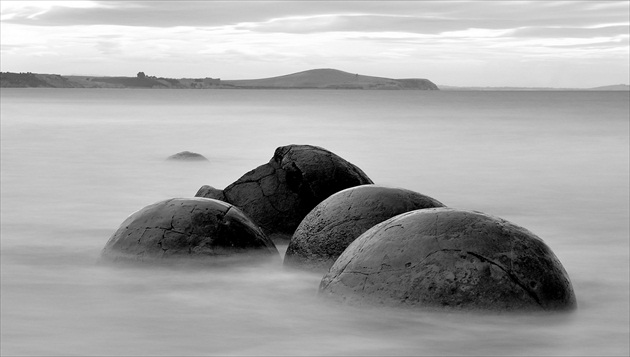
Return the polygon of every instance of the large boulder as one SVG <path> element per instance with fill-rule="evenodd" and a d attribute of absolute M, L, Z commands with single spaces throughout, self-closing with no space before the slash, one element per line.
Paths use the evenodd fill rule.
<path fill-rule="evenodd" d="M 434 208 L 414 211 L 399 215 L 377 225 L 356 239 L 341 255 L 321 281 L 319 291 L 321 295 L 356 304 L 412 305 L 433 308 L 451 308 L 473 310 L 568 310 L 576 307 L 576 300 L 569 277 L 558 259 L 542 240 L 527 230 L 504 220 L 478 212 L 443 208 Z"/>
<path fill-rule="evenodd" d="M 392 188 L 375 185 L 362 185 L 343 190 L 332 195 L 315 207 L 301 222 L 294 233 L 288 246 L 284 260 L 284 265 L 314 271 L 326 272 L 351 242 L 375 225 L 399 214 L 410 211 L 427 208 L 444 207 L 442 203 L 432 198 L 413 191 L 399 188 Z"/>
<path fill-rule="evenodd" d="M 254 256 L 267 258 L 280 257 L 274 244 L 253 222 L 234 206 L 221 201 L 204 198 L 173 198 L 150 205 L 134 213 L 126 219 L 108 241 L 102 252 L 102 257 L 108 260 L 167 262 L 182 259 L 189 261 L 214 263 L 224 258 L 239 256 Z"/>
<path fill-rule="evenodd" d="M 373 183 L 367 175 L 359 168 L 333 153 L 320 147 L 308 145 L 290 145 L 277 148 L 270 161 L 248 172 L 222 191 L 226 201 L 238 207 L 262 228 L 267 235 L 273 238 L 289 239 L 301 221 L 317 204 L 338 191 L 355 186 Z"/>

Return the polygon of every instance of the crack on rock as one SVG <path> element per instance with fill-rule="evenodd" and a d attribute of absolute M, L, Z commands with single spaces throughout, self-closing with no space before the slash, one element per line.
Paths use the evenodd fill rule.
<path fill-rule="evenodd" d="M 357 271 L 346 271 L 342 272 L 345 274 L 354 274 L 368 276 L 382 273 L 387 272 L 394 272 L 392 271 L 403 270 L 401 269 L 396 269 L 392 270 L 382 271 L 369 272 L 369 273 Z"/>
<path fill-rule="evenodd" d="M 384 232 L 390 229 L 398 227 L 403 228 L 404 228 L 402 224 L 395 224 L 397 225 L 393 225 L 389 226 L 382 231 Z"/>
<path fill-rule="evenodd" d="M 437 238 L 438 236 L 438 225 L 439 215 L 437 212 L 435 215 L 435 219 L 433 225 L 434 231 L 433 236 L 435 237 L 436 241 L 437 242 L 439 247 L 441 248 L 441 247 Z"/>
<path fill-rule="evenodd" d="M 166 228 L 162 228 L 164 232 L 165 231 L 173 232 L 185 235 L 187 233 L 182 231 L 177 230 L 173 224 L 173 222 L 175 218 L 175 214 L 173 214 L 172 218 L 171 216 L 170 227 Z"/>
<path fill-rule="evenodd" d="M 260 182 L 264 179 L 268 177 L 273 176 L 276 174 L 277 169 L 272 166 L 269 166 L 274 170 L 270 173 L 265 175 L 260 177 L 261 178 L 256 179 L 238 180 L 238 181 L 234 183 L 232 187 L 235 187 L 242 184 L 251 183 L 255 183 L 259 185 L 260 187 Z"/>
<path fill-rule="evenodd" d="M 523 289 L 532 298 L 542 307 L 544 307 L 537 295 L 532 291 L 530 289 L 527 285 L 520 282 L 517 277 L 513 274 L 511 268 L 509 271 L 501 265 L 487 258 L 476 253 L 465 251 L 465 253 L 476 257 L 481 260 L 489 263 L 497 267 L 506 273 L 509 278 L 517 285 Z"/>
<path fill-rule="evenodd" d="M 240 178 L 236 181 L 229 185 L 224 189 L 222 190 L 225 197 L 229 202 L 231 200 L 227 197 L 232 190 L 237 187 L 244 184 L 252 183 L 257 184 L 260 188 L 261 184 L 261 181 L 266 178 L 272 176 L 276 175 L 277 168 L 272 165 L 268 163 L 260 166 L 247 173 Z M 271 169 L 271 172 L 255 179 L 244 179 L 243 177 L 251 173 L 252 177 L 255 171 L 262 167 L 267 167 Z"/>
<path fill-rule="evenodd" d="M 233 207 L 234 206 L 229 206 L 225 212 L 224 211 L 223 217 L 225 217 L 228 213 Z"/>
<path fill-rule="evenodd" d="M 419 262 L 415 266 L 422 262 L 432 255 L 441 252 L 459 252 L 473 256 L 482 261 L 495 266 L 505 273 L 510 280 L 526 292 L 536 303 L 542 307 L 544 307 L 537 295 L 526 285 L 520 282 L 516 276 L 512 272 L 501 265 L 479 254 L 472 252 L 459 249 L 441 249 L 428 254 Z M 352 260 L 352 258 L 343 268 L 338 275 L 345 274 L 355 274 L 368 276 L 376 274 L 389 273 L 408 270 L 408 267 L 403 268 L 386 270 L 381 269 L 381 270 L 371 272 L 349 271 L 345 270 Z"/>
<path fill-rule="evenodd" d="M 252 202 L 256 202 L 258 200 L 252 200 L 244 202 L 235 202 L 233 195 L 231 192 L 233 190 L 237 187 L 243 184 L 256 184 L 262 198 L 264 198 L 271 208 L 275 210 L 276 212 L 281 213 L 289 211 L 289 210 L 282 211 L 276 206 L 270 198 L 275 196 L 276 193 L 275 190 L 270 194 L 266 194 L 262 186 L 262 180 L 274 176 L 278 176 L 277 174 L 278 168 L 274 167 L 270 164 L 266 164 L 272 169 L 272 172 L 259 178 L 255 180 L 246 180 L 238 181 L 233 184 L 229 186 L 223 191 L 226 202 L 239 205 L 243 207 Z M 278 182 L 276 189 L 280 185 Z"/>
<path fill-rule="evenodd" d="M 139 237 L 137 241 L 137 244 L 140 244 L 141 242 L 141 240 L 144 235 L 149 229 L 148 227 L 145 227 L 142 233 Z"/>
<path fill-rule="evenodd" d="M 166 231 L 164 228 L 162 232 L 162 236 L 161 238 L 157 243 L 158 247 L 159 246 L 163 253 L 164 253 L 169 249 L 163 247 L 163 240 L 165 239 L 165 235 Z"/>

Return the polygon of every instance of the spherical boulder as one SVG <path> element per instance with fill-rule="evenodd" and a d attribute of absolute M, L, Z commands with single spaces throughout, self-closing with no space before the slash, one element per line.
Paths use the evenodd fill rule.
<path fill-rule="evenodd" d="M 168 157 L 167 160 L 176 161 L 207 161 L 209 160 L 202 155 L 197 153 L 196 153 L 188 151 L 184 151 L 175 154 Z"/>
<path fill-rule="evenodd" d="M 326 272 L 351 242 L 375 225 L 399 214 L 410 211 L 427 208 L 444 207 L 442 203 L 432 198 L 410 190 L 373 185 L 362 185 L 343 190 L 332 195 L 319 204 L 302 220 L 292 237 L 287 249 L 284 260 L 284 265 L 313 271 Z"/>
<path fill-rule="evenodd" d="M 249 256 L 277 258 L 279 254 L 274 244 L 253 222 L 234 206 L 221 201 L 204 198 L 173 198 L 150 205 L 134 213 L 126 219 L 108 241 L 102 252 L 102 257 L 107 260 L 120 261 L 138 261 L 169 262 L 177 260 L 183 260 L 207 263 L 214 263 L 223 258 L 239 256 Z"/>
<path fill-rule="evenodd" d="M 369 177 L 359 168 L 333 153 L 320 147 L 308 145 L 290 145 L 278 147 L 270 161 L 248 172 L 223 190 L 226 201 L 238 207 L 263 229 L 266 234 L 272 238 L 289 239 L 301 221 L 317 204 L 338 191 L 355 186 L 373 183 Z"/>
<path fill-rule="evenodd" d="M 418 306 L 430 308 L 449 308 L 471 310 L 521 311 L 526 310 L 569 310 L 576 307 L 576 300 L 569 277 L 558 259 L 546 244 L 534 234 L 523 228 L 506 221 L 480 212 L 459 210 L 448 208 L 434 208 L 413 211 L 396 216 L 375 226 L 356 239 L 342 254 L 323 278 L 319 288 L 319 294 L 353 304 L 372 304 Z"/>

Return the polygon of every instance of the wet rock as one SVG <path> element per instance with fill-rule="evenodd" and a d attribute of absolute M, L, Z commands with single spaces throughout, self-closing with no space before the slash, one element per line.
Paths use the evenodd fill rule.
<path fill-rule="evenodd" d="M 451 308 L 471 310 L 568 310 L 576 307 L 576 300 L 569 277 L 558 259 L 546 244 L 534 234 L 523 228 L 501 219 L 478 212 L 443 208 L 434 208 L 414 211 L 399 215 L 377 225 L 356 239 L 342 254 L 321 281 L 319 290 L 322 295 L 354 304 L 376 304 L 418 306 L 433 308 Z"/>
<path fill-rule="evenodd" d="M 182 161 L 209 161 L 203 155 L 196 153 L 187 151 L 183 151 L 168 157 L 167 160 Z"/>
<path fill-rule="evenodd" d="M 399 214 L 410 211 L 427 208 L 444 207 L 442 203 L 432 198 L 413 191 L 399 188 L 392 188 L 375 185 L 364 185 L 346 189 L 334 194 L 319 204 L 302 220 L 292 237 L 287 249 L 283 265 L 314 271 L 326 272 L 351 242 L 375 225 Z"/>
<path fill-rule="evenodd" d="M 223 190 L 226 201 L 238 207 L 262 228 L 265 233 L 272 238 L 280 238 L 289 239 L 305 215 L 319 203 L 336 192 L 354 186 L 373 183 L 365 173 L 359 168 L 333 153 L 320 147 L 308 145 L 289 145 L 277 148 L 270 161 L 248 172 Z"/>
<path fill-rule="evenodd" d="M 181 260 L 214 263 L 223 258 L 238 256 L 272 258 L 280 256 L 271 240 L 248 218 L 239 210 L 228 203 L 206 198 L 174 198 L 150 205 L 134 213 L 126 219 L 108 241 L 102 252 L 102 257 L 107 260 L 120 261 L 159 261 L 163 262 Z"/>
<path fill-rule="evenodd" d="M 223 190 L 217 189 L 212 186 L 208 185 L 203 185 L 198 191 L 195 195 L 195 197 L 201 197 L 219 200 L 222 201 L 226 201 L 226 199 L 223 193 Z"/>

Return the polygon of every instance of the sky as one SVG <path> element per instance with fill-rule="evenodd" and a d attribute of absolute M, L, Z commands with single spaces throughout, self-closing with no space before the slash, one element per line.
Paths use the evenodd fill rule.
<path fill-rule="evenodd" d="M 630 1 L 545 1 L 390 1 L 28 1 L 0 1 L 1 15 L 0 25 L 1 67 L 2 72 L 28 72 L 73 75 L 134 76 L 141 71 L 158 77 L 244 79 L 265 78 L 319 68 L 332 68 L 354 73 L 392 78 L 426 78 L 439 85 L 586 88 L 615 84 L 628 84 L 630 80 Z"/>

